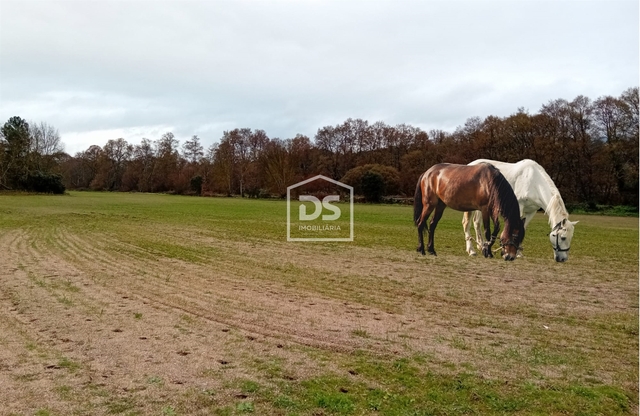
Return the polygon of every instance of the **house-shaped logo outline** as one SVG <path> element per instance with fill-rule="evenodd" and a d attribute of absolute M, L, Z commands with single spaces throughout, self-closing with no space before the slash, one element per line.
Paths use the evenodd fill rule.
<path fill-rule="evenodd" d="M 287 187 L 287 241 L 317 241 L 352 242 L 354 238 L 354 208 L 353 204 L 354 198 L 354 189 L 353 187 L 336 180 L 330 178 L 323 175 L 317 175 L 313 177 L 302 181 Z M 291 238 L 291 190 L 320 179 L 329 182 L 349 190 L 350 196 L 350 233 L 349 237 L 339 238 Z"/>

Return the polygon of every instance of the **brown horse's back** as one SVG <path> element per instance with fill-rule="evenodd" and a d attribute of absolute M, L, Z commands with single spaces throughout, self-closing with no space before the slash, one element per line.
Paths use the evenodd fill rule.
<path fill-rule="evenodd" d="M 442 163 L 432 166 L 422 177 L 419 184 L 428 191 L 423 193 L 423 204 L 437 204 L 439 199 L 450 208 L 460 211 L 468 211 L 479 210 L 489 203 L 489 194 L 486 184 L 490 183 L 492 166 L 487 164 L 480 164 L 472 166 Z"/>

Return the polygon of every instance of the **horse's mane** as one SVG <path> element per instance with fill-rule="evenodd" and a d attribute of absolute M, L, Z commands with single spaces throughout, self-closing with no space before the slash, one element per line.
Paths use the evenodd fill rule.
<path fill-rule="evenodd" d="M 563 201 L 559 193 L 553 195 L 549 202 L 544 212 L 548 215 L 548 221 L 551 226 L 555 226 L 553 218 L 568 218 L 569 215 L 567 211 Z"/>
<path fill-rule="evenodd" d="M 506 222 L 512 222 L 520 220 L 520 213 L 518 201 L 510 184 L 509 183 L 499 170 L 492 165 L 487 164 L 492 178 L 491 185 L 494 189 L 490 197 L 489 205 L 493 207 L 492 209 L 498 209 L 499 213 L 506 219 Z"/>
<path fill-rule="evenodd" d="M 552 196 L 544 210 L 547 215 L 550 226 L 554 226 L 552 218 L 568 218 L 568 214 L 564 202 L 556 185 L 543 167 L 539 164 L 535 163 L 539 173 L 546 182 L 550 189 Z"/>

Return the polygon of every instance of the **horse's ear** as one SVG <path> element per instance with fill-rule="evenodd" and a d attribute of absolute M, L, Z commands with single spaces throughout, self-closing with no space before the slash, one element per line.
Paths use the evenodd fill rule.
<path fill-rule="evenodd" d="M 579 221 L 574 221 L 576 222 L 570 221 L 571 224 L 575 226 Z"/>

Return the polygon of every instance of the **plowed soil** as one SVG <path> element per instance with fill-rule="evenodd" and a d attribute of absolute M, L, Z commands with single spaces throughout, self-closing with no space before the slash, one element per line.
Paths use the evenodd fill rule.
<path fill-rule="evenodd" d="M 0 414 L 151 414 L 210 414 L 212 409 L 234 404 L 246 397 L 236 380 L 253 380 L 268 385 L 275 379 L 296 382 L 327 373 L 346 374 L 340 358 L 359 352 L 381 357 L 427 356 L 432 370 L 446 374 L 466 365 L 482 378 L 504 380 L 535 379 L 540 375 L 549 380 L 592 379 L 630 389 L 637 388 L 637 270 L 619 269 L 587 257 L 562 266 L 547 259 L 520 259 L 513 263 L 445 254 L 424 258 L 409 250 L 374 247 L 293 244 L 280 241 L 230 239 L 212 232 L 140 223 L 120 233 L 61 225 L 42 230 L 26 227 L 11 229 L 0 236 Z M 610 328 L 630 324 L 630 337 Z"/>

